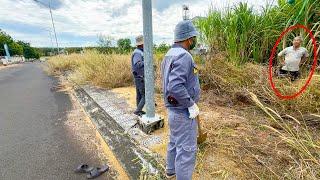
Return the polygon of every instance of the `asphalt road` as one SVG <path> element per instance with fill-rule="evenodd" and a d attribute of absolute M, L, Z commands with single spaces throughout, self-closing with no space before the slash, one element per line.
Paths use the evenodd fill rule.
<path fill-rule="evenodd" d="M 93 164 L 97 164 L 99 159 L 94 152 L 89 152 L 81 147 L 78 141 L 73 138 L 67 131 L 64 126 L 64 122 L 66 119 L 66 113 L 72 108 L 69 96 L 62 92 L 57 92 L 55 87 L 58 83 L 56 79 L 48 76 L 44 73 L 39 63 L 27 63 L 20 66 L 0 70 L 0 180 L 47 180 L 86 179 L 86 175 L 78 175 L 73 173 L 73 169 L 79 164 L 84 162 Z M 105 177 L 103 179 L 110 179 Z"/>

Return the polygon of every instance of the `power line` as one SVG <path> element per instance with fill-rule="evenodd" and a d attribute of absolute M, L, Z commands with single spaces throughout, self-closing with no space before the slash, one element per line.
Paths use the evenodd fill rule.
<path fill-rule="evenodd" d="M 49 8 L 51 19 L 53 29 L 56 42 L 57 49 L 58 55 L 59 53 L 60 52 L 57 38 L 55 26 L 53 18 L 51 4 L 51 0 L 49 0 L 49 4 L 46 4 L 38 0 L 34 0 L 34 1 L 43 5 L 47 7 L 49 7 Z"/>

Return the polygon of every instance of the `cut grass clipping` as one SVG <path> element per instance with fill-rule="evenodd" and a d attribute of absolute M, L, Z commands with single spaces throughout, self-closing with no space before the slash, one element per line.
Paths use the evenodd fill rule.
<path fill-rule="evenodd" d="M 287 115 L 287 118 L 291 119 L 295 123 L 294 125 L 290 124 L 280 116 L 277 112 L 261 103 L 256 95 L 250 92 L 249 93 L 251 98 L 261 110 L 267 114 L 270 118 L 271 123 L 274 126 L 266 125 L 262 125 L 265 127 L 276 133 L 280 137 L 281 141 L 286 143 L 292 151 L 285 154 L 295 163 L 291 163 L 286 176 L 290 179 L 292 178 L 305 179 L 318 179 L 320 176 L 320 146 L 319 142 L 311 132 L 305 122 L 301 122 L 291 116 Z M 278 179 L 281 177 L 277 175 Z"/>

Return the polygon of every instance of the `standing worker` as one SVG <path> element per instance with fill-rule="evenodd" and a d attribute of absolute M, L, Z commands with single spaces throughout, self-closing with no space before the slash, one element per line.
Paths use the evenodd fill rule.
<path fill-rule="evenodd" d="M 285 56 L 284 61 L 282 61 L 283 68 L 282 66 L 281 70 L 280 68 L 279 75 L 290 75 L 291 79 L 291 81 L 295 81 L 300 75 L 300 74 L 299 70 L 301 65 L 304 64 L 309 56 L 307 49 L 303 47 L 301 47 L 303 40 L 301 36 L 298 36 L 293 39 L 293 46 L 285 48 L 285 49 L 281 51 L 278 55 L 278 57 L 282 57 Z"/>
<path fill-rule="evenodd" d="M 134 50 L 131 61 L 132 67 L 132 71 L 134 78 L 136 89 L 136 103 L 137 107 L 133 114 L 140 116 L 146 113 L 143 111 L 142 110 L 145 104 L 145 92 L 144 73 L 144 63 L 143 46 L 144 42 L 143 37 L 141 34 L 140 36 L 136 37 L 136 44 L 137 48 Z"/>
<path fill-rule="evenodd" d="M 179 180 L 191 180 L 195 165 L 197 146 L 197 123 L 195 118 L 199 115 L 199 109 L 196 103 L 199 101 L 200 95 L 200 88 L 197 68 L 193 59 L 189 51 L 193 49 L 196 45 L 196 37 L 198 33 L 191 21 L 185 20 L 176 25 L 174 33 L 174 44 L 165 57 L 162 63 L 161 68 L 165 106 L 167 107 L 170 131 L 170 137 L 167 149 L 167 153 L 166 174 L 169 179 L 175 177 Z"/>

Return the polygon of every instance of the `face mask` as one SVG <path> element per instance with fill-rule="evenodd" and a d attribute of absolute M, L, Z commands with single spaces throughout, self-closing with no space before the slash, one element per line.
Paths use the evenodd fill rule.
<path fill-rule="evenodd" d="M 191 42 L 189 49 L 191 50 L 195 48 L 197 43 L 196 39 L 195 38 L 192 40 L 192 44 Z"/>

